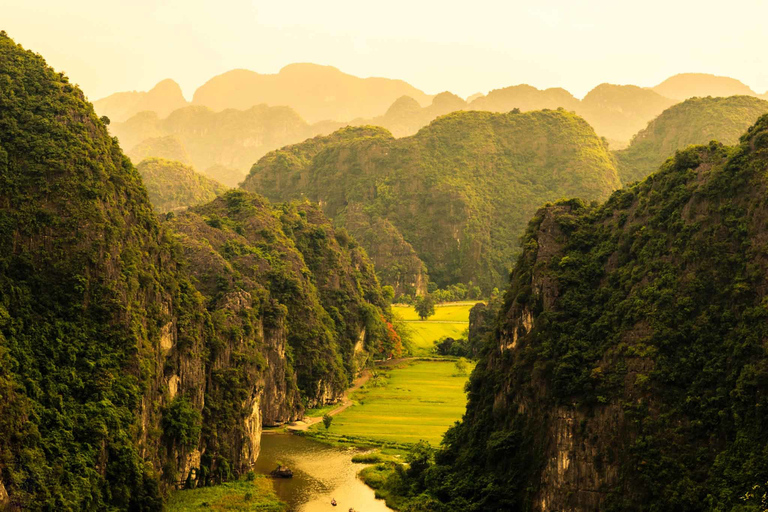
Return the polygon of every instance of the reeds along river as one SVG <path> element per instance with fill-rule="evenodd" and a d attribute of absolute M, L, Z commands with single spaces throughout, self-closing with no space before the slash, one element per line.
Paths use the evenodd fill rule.
<path fill-rule="evenodd" d="M 357 474 L 364 466 L 350 462 L 355 450 L 329 446 L 306 438 L 294 435 L 265 433 L 261 440 L 261 451 L 256 466 L 256 471 L 268 475 L 279 463 L 291 467 L 294 477 L 289 479 L 274 479 L 274 488 L 280 499 L 288 503 L 290 512 L 316 512 L 336 510 L 346 512 L 351 508 L 359 512 L 382 512 L 391 511 L 382 500 L 375 499 L 374 492 L 357 478 Z M 332 498 L 338 502 L 337 508 L 331 505 Z"/>

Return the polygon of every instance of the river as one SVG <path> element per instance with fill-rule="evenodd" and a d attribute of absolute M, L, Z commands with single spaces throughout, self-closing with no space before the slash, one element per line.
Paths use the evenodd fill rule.
<path fill-rule="evenodd" d="M 279 498 L 289 504 L 289 512 L 346 512 L 352 507 L 358 512 L 384 512 L 391 511 L 382 500 L 375 499 L 374 491 L 361 482 L 356 474 L 365 466 L 350 462 L 355 450 L 333 447 L 298 435 L 265 433 L 261 437 L 261 451 L 256 464 L 256 471 L 267 475 L 280 463 L 291 468 L 294 475 L 292 479 L 273 479 L 274 487 Z M 330 505 L 333 498 L 338 502 L 337 508 Z"/>

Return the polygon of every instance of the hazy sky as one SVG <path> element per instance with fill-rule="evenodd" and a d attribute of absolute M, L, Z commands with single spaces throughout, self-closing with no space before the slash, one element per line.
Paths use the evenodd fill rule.
<path fill-rule="evenodd" d="M 768 0 L 695 1 L 667 0 L 547 0 L 509 1 L 329 0 L 0 0 L 0 27 L 22 45 L 42 54 L 54 68 L 65 71 L 94 100 L 119 90 L 146 90 L 165 77 L 177 80 L 188 98 L 208 78 L 237 67 L 271 74 L 293 61 L 333 65 L 352 75 L 401 78 L 431 94 L 448 89 L 463 96 L 523 82 L 540 87 L 562 86 L 580 97 L 597 84 L 605 82 L 651 86 L 678 72 L 705 72 L 736 77 L 760 93 L 768 91 L 768 28 Z"/>

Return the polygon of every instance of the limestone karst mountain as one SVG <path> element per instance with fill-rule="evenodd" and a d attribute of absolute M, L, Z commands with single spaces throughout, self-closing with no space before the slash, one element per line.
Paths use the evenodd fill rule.
<path fill-rule="evenodd" d="M 399 341 L 385 326 L 389 312 L 370 261 L 347 233 L 336 232 L 315 206 L 304 204 L 272 205 L 259 196 L 233 190 L 207 204 L 157 219 L 141 177 L 78 88 L 45 64 L 41 56 L 25 50 L 0 31 L 0 223 L 0 507 L 15 510 L 162 510 L 165 491 L 188 480 L 200 487 L 242 475 L 251 468 L 259 452 L 261 424 L 275 425 L 298 417 L 304 408 L 336 400 L 372 352 L 396 353 Z"/>
<path fill-rule="evenodd" d="M 446 91 L 436 95 L 429 106 L 423 107 L 415 100 L 408 96 L 404 96 L 395 101 L 383 115 L 368 119 L 356 119 L 349 123 L 354 126 L 381 126 L 391 132 L 394 137 L 402 137 L 412 135 L 438 117 L 454 112 L 467 109 L 467 103 L 458 96 Z"/>
<path fill-rule="evenodd" d="M 126 155 L 137 165 L 146 159 L 155 158 L 179 162 L 186 165 L 191 164 L 191 159 L 184 145 L 176 136 L 169 135 L 167 136 L 153 137 L 145 139 L 133 147 L 126 151 Z"/>
<path fill-rule="evenodd" d="M 653 119 L 676 102 L 664 97 L 651 90 L 645 89 L 631 85 L 601 84 L 590 91 L 575 109 L 577 113 L 583 116 L 593 127 L 597 133 L 612 142 L 611 147 L 616 148 L 625 144 L 635 133 L 646 127 L 647 123 Z"/>
<path fill-rule="evenodd" d="M 522 111 L 563 108 L 567 110 L 575 110 L 580 101 L 574 97 L 567 91 L 561 88 L 553 88 L 541 90 L 526 84 L 522 84 L 490 91 L 487 95 L 479 97 L 468 103 L 470 109 L 503 113 L 508 112 L 516 108 Z"/>
<path fill-rule="evenodd" d="M 704 97 L 708 96 L 721 97 L 740 95 L 754 96 L 758 95 L 752 89 L 738 80 L 728 77 L 702 73 L 684 73 L 670 77 L 652 89 L 665 97 L 680 101 L 694 97 Z"/>
<path fill-rule="evenodd" d="M 111 121 L 122 122 L 140 112 L 149 111 L 156 113 L 160 117 L 165 117 L 175 110 L 188 104 L 182 93 L 181 89 L 177 83 L 169 78 L 155 85 L 151 90 L 144 92 L 119 92 L 98 100 L 94 101 L 94 108 L 99 115 L 109 117 Z"/>
<path fill-rule="evenodd" d="M 398 98 L 407 95 L 423 105 L 429 104 L 430 96 L 403 81 L 383 78 L 361 78 L 344 73 L 334 67 L 305 63 L 287 65 L 276 74 L 262 74 L 246 70 L 233 70 L 213 78 L 197 89 L 193 98 L 193 104 L 206 106 L 217 112 L 226 109 L 246 110 L 256 105 L 289 106 L 310 123 L 328 120 L 347 122 L 357 118 L 370 118 L 382 114 Z"/>
<path fill-rule="evenodd" d="M 615 153 L 618 163 L 619 176 L 622 182 L 626 184 L 643 179 L 657 169 L 663 162 L 677 151 L 692 145 L 706 144 L 714 139 L 728 145 L 736 144 L 740 136 L 762 115 L 768 112 L 768 102 L 754 97 L 746 96 L 733 96 L 731 97 L 718 97 L 694 98 L 675 105 L 666 110 L 635 136 L 628 148 Z"/>
<path fill-rule="evenodd" d="M 161 213 L 207 203 L 226 192 L 227 187 L 198 173 L 192 168 L 180 162 L 156 158 L 150 158 L 141 161 L 136 167 L 147 190 L 149 199 L 156 212 Z"/>
<path fill-rule="evenodd" d="M 523 239 L 524 251 L 517 263 L 496 322 L 468 386 L 469 404 L 462 423 L 449 431 L 432 467 L 404 485 L 413 485 L 414 504 L 429 504 L 429 510 L 459 511 L 520 510 L 624 511 L 671 510 L 761 510 L 766 491 L 768 422 L 768 358 L 765 348 L 768 331 L 765 291 L 768 287 L 768 250 L 766 246 L 768 142 L 768 116 L 763 116 L 732 149 L 716 143 L 684 149 L 644 181 L 614 193 L 605 204 L 588 206 L 579 200 L 561 201 L 540 210 L 531 221 Z"/>
<path fill-rule="evenodd" d="M 316 129 L 307 123 L 291 108 L 259 105 L 245 110 L 230 109 L 219 112 L 200 106 L 190 106 L 176 110 L 163 120 L 152 112 L 143 112 L 122 123 L 111 123 L 110 130 L 128 150 L 129 157 L 141 159 L 155 157 L 180 160 L 185 153 L 184 160 L 221 183 L 235 187 L 244 177 L 251 165 L 268 152 L 282 146 L 300 141 L 317 134 Z M 332 124 L 320 130 L 335 129 L 338 125 Z M 219 172 L 222 168 L 230 170 L 226 172 Z"/>
<path fill-rule="evenodd" d="M 371 220 L 384 219 L 398 230 L 426 265 L 430 278 L 441 286 L 472 281 L 489 291 L 506 278 L 528 216 L 543 202 L 570 194 L 592 199 L 604 198 L 619 185 L 613 161 L 602 141 L 584 120 L 568 112 L 551 110 L 525 113 L 456 112 L 439 118 L 413 136 L 399 139 L 379 127 L 346 128 L 327 137 L 320 137 L 270 153 L 255 164 L 243 187 L 279 201 L 303 198 L 319 202 L 328 215 L 338 222 L 352 205 L 359 204 Z M 375 262 L 391 244 L 388 237 L 378 240 L 363 237 L 361 241 Z M 390 271 L 379 267 L 382 278 Z"/>

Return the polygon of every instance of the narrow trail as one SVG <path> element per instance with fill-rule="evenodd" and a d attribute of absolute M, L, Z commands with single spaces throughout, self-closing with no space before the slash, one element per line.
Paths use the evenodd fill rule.
<path fill-rule="evenodd" d="M 370 370 L 365 369 L 358 378 L 354 380 L 352 386 L 345 391 L 338 406 L 327 413 L 331 416 L 337 415 L 353 405 L 353 401 L 349 398 L 351 393 L 358 390 L 367 383 L 371 376 Z M 315 416 L 313 417 L 306 417 L 286 425 L 286 429 L 290 431 L 305 431 L 310 427 L 322 421 L 323 416 Z M 396 365 L 406 361 L 418 359 L 415 357 L 408 357 L 406 358 L 392 359 L 385 361 L 375 362 L 376 366 L 387 367 Z"/>

